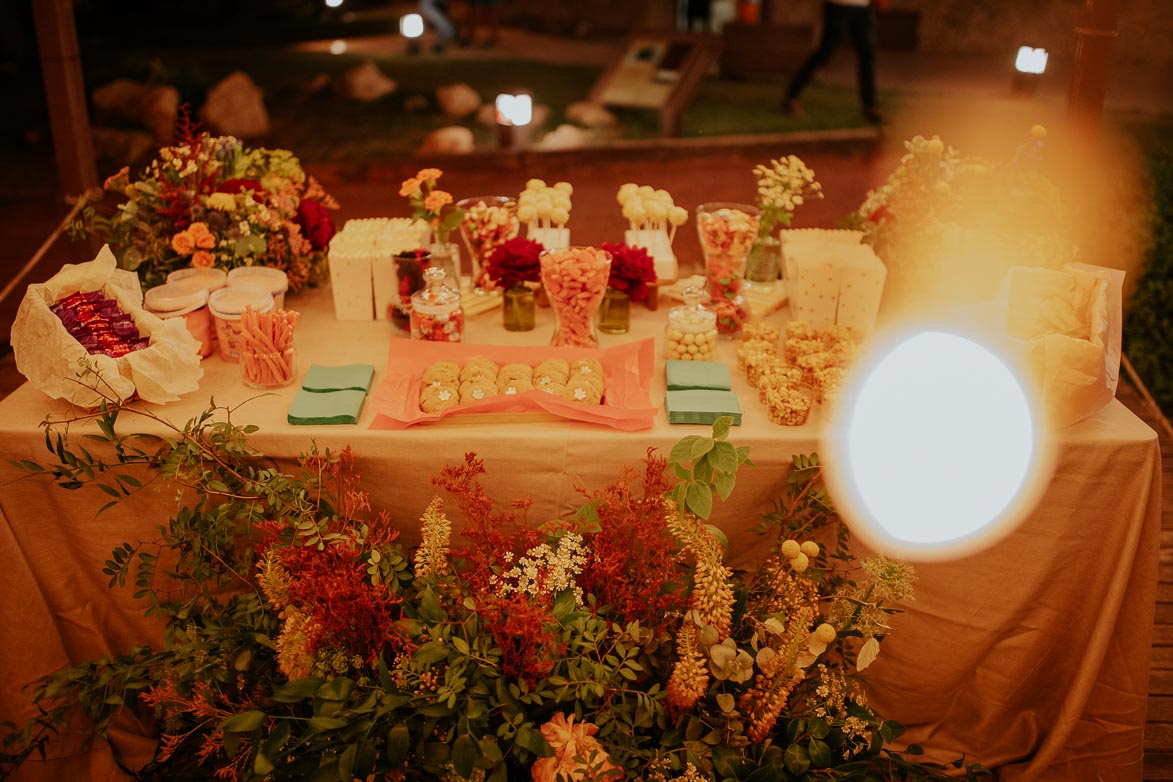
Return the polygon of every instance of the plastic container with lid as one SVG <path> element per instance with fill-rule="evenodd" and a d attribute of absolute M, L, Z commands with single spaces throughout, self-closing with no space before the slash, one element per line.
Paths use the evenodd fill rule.
<path fill-rule="evenodd" d="M 147 310 L 164 319 L 184 317 L 188 331 L 200 342 L 200 357 L 210 355 L 215 347 L 215 334 L 212 322 L 212 317 L 208 309 L 209 292 L 197 283 L 190 281 L 186 283 L 168 283 L 147 290 L 144 297 L 144 305 Z"/>
<path fill-rule="evenodd" d="M 716 313 L 702 303 L 703 291 L 696 287 L 688 287 L 683 292 L 684 304 L 676 307 L 669 311 L 666 332 L 665 358 L 681 360 L 713 360 L 718 338 Z"/>
<path fill-rule="evenodd" d="M 239 360 L 241 345 L 241 315 L 249 308 L 257 312 L 267 312 L 275 309 L 273 297 L 266 288 L 244 284 L 230 286 L 213 292 L 209 299 L 208 307 L 212 314 L 219 343 L 219 351 L 222 358 L 227 361 L 235 362 Z"/>
<path fill-rule="evenodd" d="M 175 270 L 168 274 L 166 282 L 170 284 L 180 284 L 191 287 L 199 287 L 210 293 L 228 285 L 227 274 L 223 269 L 215 268 L 204 268 L 188 267 Z"/>
<path fill-rule="evenodd" d="M 229 287 L 247 284 L 262 287 L 269 291 L 274 301 L 275 309 L 283 309 L 285 293 L 288 289 L 288 278 L 286 272 L 275 268 L 263 266 L 248 266 L 233 269 L 228 272 L 227 281 Z"/>
<path fill-rule="evenodd" d="M 446 274 L 444 268 L 433 266 L 423 271 L 425 287 L 411 296 L 410 329 L 412 339 L 449 342 L 458 342 L 462 339 L 464 324 L 464 316 L 459 292 L 445 284 Z"/>

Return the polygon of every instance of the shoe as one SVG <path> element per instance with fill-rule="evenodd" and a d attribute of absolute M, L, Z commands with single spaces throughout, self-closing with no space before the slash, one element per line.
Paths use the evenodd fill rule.
<path fill-rule="evenodd" d="M 793 118 L 803 117 L 804 113 L 801 105 L 796 99 L 790 98 L 784 98 L 781 104 L 781 110 L 783 114 Z"/>
<path fill-rule="evenodd" d="M 875 109 L 864 109 L 863 116 L 867 122 L 874 125 L 880 125 L 885 124 L 885 116 Z"/>

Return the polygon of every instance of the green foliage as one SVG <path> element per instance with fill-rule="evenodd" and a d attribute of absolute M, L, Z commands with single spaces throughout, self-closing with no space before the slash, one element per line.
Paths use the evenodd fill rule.
<path fill-rule="evenodd" d="M 747 464 L 751 466 L 748 447 L 735 447 L 726 440 L 733 420 L 731 416 L 722 416 L 713 423 L 713 437 L 688 436 L 679 441 L 672 449 L 668 461 L 678 480 L 669 495 L 678 507 L 685 509 L 702 519 L 708 519 L 712 513 L 714 493 L 724 502 L 734 490 L 737 468 Z"/>
<path fill-rule="evenodd" d="M 1146 264 L 1146 272 L 1130 302 L 1124 330 L 1124 351 L 1166 415 L 1173 415 L 1173 143 L 1167 141 L 1163 146 L 1158 146 L 1150 152 L 1152 209 L 1149 220 L 1152 231 Z"/>

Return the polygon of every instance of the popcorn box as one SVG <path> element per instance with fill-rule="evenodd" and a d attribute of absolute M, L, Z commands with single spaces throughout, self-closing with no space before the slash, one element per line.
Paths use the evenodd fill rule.
<path fill-rule="evenodd" d="M 338 241 L 343 234 L 337 234 L 330 242 L 329 261 L 331 283 L 336 319 L 341 320 L 374 320 L 373 261 L 371 255 L 350 251 L 345 241 Z"/>
<path fill-rule="evenodd" d="M 565 249 L 570 246 L 570 230 L 565 227 L 551 227 L 547 228 L 533 227 L 528 232 L 528 238 L 541 244 L 546 251 Z"/>
<path fill-rule="evenodd" d="M 672 249 L 668 234 L 662 230 L 629 230 L 625 231 L 624 243 L 631 247 L 643 247 L 652 258 L 657 277 L 657 285 L 669 285 L 675 283 L 679 277 L 678 261 Z"/>
<path fill-rule="evenodd" d="M 387 307 L 399 295 L 394 257 L 397 253 L 425 246 L 430 228 L 426 223 L 405 218 L 369 218 L 348 220 L 341 231 L 331 240 L 329 257 L 336 318 L 340 320 L 367 320 L 387 318 Z"/>
<path fill-rule="evenodd" d="M 821 327 L 837 324 L 854 328 L 866 334 L 873 330 L 883 291 L 887 270 L 871 247 L 846 241 L 806 239 L 796 242 L 787 242 L 784 246 L 784 258 L 793 318 Z"/>

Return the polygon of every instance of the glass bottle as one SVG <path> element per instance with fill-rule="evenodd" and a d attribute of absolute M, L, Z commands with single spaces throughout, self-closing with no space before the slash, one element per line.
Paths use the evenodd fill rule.
<path fill-rule="evenodd" d="M 630 296 L 625 292 L 609 288 L 604 293 L 598 312 L 598 331 L 609 334 L 626 334 L 630 328 Z"/>
<path fill-rule="evenodd" d="M 504 328 L 508 331 L 529 331 L 535 328 L 535 291 L 521 283 L 517 283 L 503 292 L 503 316 Z"/>
<path fill-rule="evenodd" d="M 411 338 L 419 340 L 450 342 L 461 342 L 464 325 L 464 316 L 459 292 L 445 284 L 446 273 L 443 268 L 432 266 L 423 271 L 423 276 L 427 287 L 414 293 L 411 298 L 410 322 Z"/>
<path fill-rule="evenodd" d="M 665 355 L 666 359 L 689 360 L 713 360 L 718 337 L 717 324 L 717 314 L 702 303 L 703 291 L 699 288 L 690 286 L 683 291 L 684 304 L 669 311 L 666 332 L 666 344 Z"/>
<path fill-rule="evenodd" d="M 779 238 L 775 236 L 759 237 L 751 249 L 747 265 L 746 278 L 753 290 L 775 290 L 780 275 L 781 263 L 781 244 Z"/>
<path fill-rule="evenodd" d="M 424 248 L 399 253 L 395 259 L 397 292 L 388 307 L 388 316 L 395 326 L 405 332 L 410 332 L 410 317 L 413 294 L 424 287 L 423 271 L 430 266 L 430 252 Z"/>

